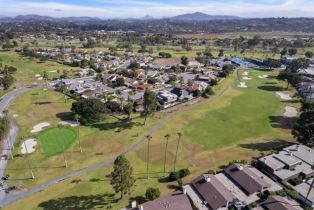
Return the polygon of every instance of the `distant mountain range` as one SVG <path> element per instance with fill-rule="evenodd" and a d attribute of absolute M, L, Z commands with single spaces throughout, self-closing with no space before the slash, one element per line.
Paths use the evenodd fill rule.
<path fill-rule="evenodd" d="M 178 21 L 202 21 L 219 20 L 223 20 L 240 19 L 240 17 L 235 16 L 213 15 L 209 15 L 204 13 L 196 12 L 194 13 L 189 13 L 167 18 L 155 18 L 149 15 L 147 15 L 141 18 L 128 18 L 125 20 L 145 20 L 164 19 L 168 19 Z M 8 19 L 12 20 L 12 19 L 20 21 L 51 21 L 56 20 L 75 21 L 82 21 L 97 20 L 101 20 L 101 18 L 93 17 L 70 17 L 56 18 L 48 16 L 44 16 L 32 14 L 28 15 L 19 15 L 14 18 L 4 17 L 0 17 L 0 19 Z M 117 18 L 112 18 L 115 19 L 119 19 Z"/>
<path fill-rule="evenodd" d="M 235 16 L 213 15 L 209 15 L 204 13 L 196 12 L 195 13 L 191 13 L 180 15 L 171 18 L 169 18 L 173 20 L 190 21 L 201 21 L 218 20 L 227 20 L 236 19 L 240 19 L 240 17 Z"/>

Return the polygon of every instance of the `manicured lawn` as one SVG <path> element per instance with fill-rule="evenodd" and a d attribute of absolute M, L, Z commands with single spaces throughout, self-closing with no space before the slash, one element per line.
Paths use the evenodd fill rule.
<path fill-rule="evenodd" d="M 77 132 L 78 131 L 73 128 L 69 127 L 65 127 L 61 126 L 63 127 L 57 127 L 48 129 L 43 131 L 39 136 L 40 142 L 41 140 L 42 147 L 46 155 L 55 155 L 60 153 L 68 149 L 77 138 Z"/>
<path fill-rule="evenodd" d="M 264 81 L 253 76 L 252 72 L 252 81 L 246 81 L 246 83 L 249 87 L 245 89 L 236 88 L 237 91 L 241 91 L 238 96 L 233 98 L 228 106 L 206 113 L 200 118 L 190 121 L 188 125 L 183 130 L 185 136 L 192 141 L 209 149 L 213 149 L 234 144 L 242 140 L 250 138 L 256 138 L 265 134 L 275 134 L 269 118 L 279 112 L 281 102 L 273 92 L 260 89 Z"/>

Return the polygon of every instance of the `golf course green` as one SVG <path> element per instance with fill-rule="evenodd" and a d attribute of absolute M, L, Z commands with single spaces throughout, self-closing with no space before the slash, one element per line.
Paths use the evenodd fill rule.
<path fill-rule="evenodd" d="M 68 149 L 77 138 L 77 132 L 74 128 L 61 126 L 59 127 L 51 128 L 43 131 L 40 135 L 39 134 L 41 144 L 43 148 L 45 154 L 49 156 L 58 154 Z"/>

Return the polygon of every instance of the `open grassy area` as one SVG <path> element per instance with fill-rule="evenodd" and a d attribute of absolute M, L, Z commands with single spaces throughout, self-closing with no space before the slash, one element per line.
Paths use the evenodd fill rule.
<path fill-rule="evenodd" d="M 78 135 L 77 131 L 73 128 L 67 126 L 67 127 L 63 126 L 59 126 L 59 127 L 52 128 L 45 130 L 44 131 L 40 133 L 39 138 L 45 154 L 48 155 L 55 155 L 60 153 L 68 149 L 73 143 L 76 139 Z"/>
<path fill-rule="evenodd" d="M 36 180 L 29 179 L 29 172 L 25 167 L 27 161 L 25 157 L 21 155 L 20 146 L 21 148 L 21 142 L 27 138 L 31 138 L 40 139 L 40 134 L 31 133 L 33 126 L 43 122 L 51 123 L 51 127 L 57 127 L 60 122 L 66 120 L 72 120 L 70 111 L 72 100 L 65 100 L 63 95 L 57 92 L 51 91 L 45 91 L 41 88 L 36 88 L 20 96 L 15 100 L 10 108 L 10 115 L 17 115 L 16 120 L 20 129 L 19 136 L 15 144 L 14 155 L 17 157 L 10 161 L 5 172 L 11 175 L 12 181 L 8 184 L 14 185 L 20 188 L 28 188 L 48 181 L 63 174 L 89 166 L 111 158 L 116 155 L 125 151 L 129 146 L 133 144 L 152 127 L 152 125 L 161 119 L 155 118 L 149 118 L 147 126 L 143 126 L 144 119 L 137 115 L 133 115 L 133 121 L 121 121 L 116 118 L 109 116 L 101 122 L 88 126 L 80 126 L 79 138 L 70 145 L 66 152 L 69 167 L 65 169 L 62 154 L 47 156 L 44 151 L 43 144 L 38 145 L 35 152 L 29 155 L 30 160 L 35 172 Z M 83 152 L 80 152 L 79 143 L 80 141 Z"/>
<path fill-rule="evenodd" d="M 261 79 L 257 77 L 264 74 L 275 75 L 279 72 L 267 72 L 252 70 L 248 75 L 253 80 L 245 81 L 249 88 L 238 88 L 239 81 L 232 84 L 223 95 L 217 95 L 212 98 L 203 100 L 197 104 L 186 107 L 182 106 L 171 113 L 162 113 L 156 114 L 153 124 L 157 122 L 158 118 L 168 119 L 167 123 L 155 130 L 152 135 L 150 159 L 150 180 L 146 179 L 147 144 L 143 145 L 127 156 L 134 169 L 134 174 L 137 179 L 135 188 L 131 196 L 117 202 L 116 197 L 112 195 L 113 191 L 109 183 L 108 175 L 112 169 L 106 168 L 88 173 L 62 182 L 41 192 L 31 196 L 5 208 L 5 210 L 22 209 L 45 210 L 71 202 L 71 206 L 63 206 L 63 208 L 86 209 L 90 208 L 105 209 L 110 206 L 117 210 L 127 204 L 131 198 L 143 194 L 148 186 L 158 186 L 164 195 L 174 190 L 177 183 L 169 183 L 161 181 L 163 176 L 163 156 L 165 148 L 165 134 L 171 134 L 167 154 L 166 172 L 173 171 L 175 151 L 178 139 L 177 132 L 181 132 L 183 136 L 179 149 L 177 168 L 189 168 L 193 173 L 182 181 L 188 182 L 196 176 L 211 169 L 217 170 L 222 166 L 233 160 L 251 160 L 258 157 L 263 153 L 267 153 L 295 141 L 290 132 L 290 127 L 285 124 L 282 116 L 285 105 L 294 106 L 298 108 L 300 104 L 293 102 L 283 102 L 274 92 L 283 89 L 287 85 L 272 78 L 266 79 Z M 116 137 L 120 133 L 114 133 L 108 136 L 110 130 L 103 130 L 99 135 L 108 137 L 103 139 L 109 149 L 117 148 L 108 138 L 112 138 L 116 141 L 120 138 L 130 138 L 129 132 L 134 133 L 134 127 L 122 136 Z M 234 80 L 235 75 L 232 75 L 215 88 L 216 92 L 223 89 Z M 85 133 L 90 138 L 99 134 L 95 133 Z M 287 91 L 293 96 L 295 92 L 291 89 Z M 176 114 L 178 110 L 183 110 L 181 114 Z M 90 159 L 94 157 L 84 155 Z"/>
<path fill-rule="evenodd" d="M 36 74 L 40 74 L 42 76 L 44 71 L 48 72 L 47 73 L 50 78 L 58 77 L 60 73 L 54 72 L 60 70 L 58 71 L 62 73 L 64 69 L 65 70 L 71 72 L 72 72 L 78 69 L 77 67 L 72 67 L 60 64 L 56 62 L 52 61 L 42 61 L 42 62 L 34 58 L 22 56 L 20 55 L 16 52 L 10 51 L 8 51 L 4 52 L 0 52 L 0 59 L 3 63 L 5 65 L 11 65 L 17 68 L 18 70 L 14 75 L 14 76 L 18 83 L 20 81 L 25 83 L 21 85 L 25 85 L 35 83 L 39 83 L 39 82 L 35 76 Z"/>

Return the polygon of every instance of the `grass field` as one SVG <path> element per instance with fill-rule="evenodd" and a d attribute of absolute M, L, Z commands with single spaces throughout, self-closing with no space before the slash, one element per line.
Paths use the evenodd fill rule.
<path fill-rule="evenodd" d="M 172 116 L 168 122 L 153 132 L 151 144 L 150 163 L 150 179 L 146 181 L 147 144 L 143 145 L 127 156 L 134 169 L 134 174 L 137 179 L 132 197 L 144 194 L 147 187 L 152 186 L 158 186 L 164 195 L 172 191 L 176 183 L 165 183 L 158 181 L 163 175 L 163 157 L 165 146 L 164 134 L 171 134 L 167 155 L 167 161 L 166 168 L 168 172 L 173 170 L 173 164 L 178 132 L 182 131 L 183 135 L 179 151 L 177 168 L 189 168 L 193 173 L 182 181 L 186 183 L 198 175 L 211 169 L 215 170 L 233 160 L 244 160 L 249 161 L 258 157 L 263 153 L 268 153 L 294 141 L 289 128 L 282 125 L 280 120 L 285 106 L 289 105 L 299 107 L 299 103 L 291 102 L 283 102 L 273 91 L 281 89 L 287 85 L 274 79 L 259 79 L 258 75 L 264 74 L 275 75 L 279 72 L 267 72 L 251 70 L 249 76 L 253 80 L 245 81 L 249 88 L 237 88 L 238 82 L 232 83 L 231 87 L 222 95 L 216 95 L 214 99 L 203 100 L 199 103 L 188 107 L 181 107 L 177 110 L 186 110 L 176 116 L 176 110 L 171 113 L 164 113 L 156 114 L 155 118 L 165 118 Z M 112 168 L 98 170 L 61 182 L 54 186 L 5 208 L 5 210 L 19 209 L 24 210 L 45 210 L 68 203 L 76 203 L 69 207 L 76 209 L 87 209 L 86 206 L 102 209 L 106 209 L 109 205 L 118 210 L 129 202 L 129 195 L 118 203 L 115 196 L 108 197 L 113 191 L 107 177 Z M 222 89 L 232 82 L 236 75 L 232 75 L 216 87 L 216 92 Z M 114 144 L 105 138 L 106 147 L 115 148 Z M 133 133 L 133 128 L 124 133 L 126 139 L 130 137 L 129 132 Z M 84 133 L 91 138 L 97 133 Z M 101 131 L 100 135 L 108 135 L 108 131 Z M 294 90 L 289 89 L 290 94 L 294 95 Z M 118 139 L 114 134 L 110 137 Z"/>
<path fill-rule="evenodd" d="M 42 62 L 36 59 L 22 56 L 15 52 L 11 51 L 7 52 L 0 52 L 0 59 L 3 63 L 5 65 L 11 65 L 17 68 L 18 70 L 14 75 L 17 81 L 23 81 L 24 85 L 30 84 L 31 83 L 35 83 L 39 82 L 35 77 L 36 73 L 37 74 L 43 75 L 44 70 L 45 71 L 49 74 L 47 75 L 51 78 L 60 76 L 58 75 L 60 74 L 51 72 L 52 71 L 58 71 L 58 70 L 62 73 L 63 69 L 67 71 L 72 72 L 78 69 L 78 68 L 66 66 L 52 61 L 46 61 Z"/>
<path fill-rule="evenodd" d="M 52 128 L 42 131 L 39 136 L 40 141 L 43 149 L 46 155 L 55 155 L 67 150 L 73 143 L 76 139 L 78 134 L 78 131 L 70 127 L 61 126 L 53 128 Z"/>

